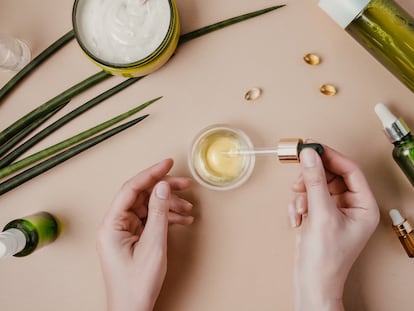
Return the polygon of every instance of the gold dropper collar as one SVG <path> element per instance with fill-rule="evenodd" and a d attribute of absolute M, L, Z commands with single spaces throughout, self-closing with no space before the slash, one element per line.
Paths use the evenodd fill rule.
<path fill-rule="evenodd" d="M 303 140 L 298 138 L 282 138 L 284 139 L 280 139 L 277 147 L 278 151 L 278 158 L 281 163 L 298 163 L 299 161 L 299 150 L 298 145 L 303 144 Z"/>

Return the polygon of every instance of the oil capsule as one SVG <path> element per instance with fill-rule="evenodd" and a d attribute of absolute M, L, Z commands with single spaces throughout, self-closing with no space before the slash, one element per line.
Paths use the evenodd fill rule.
<path fill-rule="evenodd" d="M 252 101 L 257 99 L 261 96 L 262 92 L 262 89 L 258 87 L 253 87 L 255 88 L 252 88 L 246 92 L 244 97 L 246 101 Z"/>
<path fill-rule="evenodd" d="M 334 85 L 328 84 L 323 84 L 320 88 L 320 92 L 324 95 L 328 96 L 332 96 L 336 95 L 337 91 L 337 89 Z"/>
<path fill-rule="evenodd" d="M 304 60 L 307 64 L 315 66 L 315 65 L 319 65 L 321 61 L 321 59 L 317 54 L 309 53 L 303 57 Z"/>

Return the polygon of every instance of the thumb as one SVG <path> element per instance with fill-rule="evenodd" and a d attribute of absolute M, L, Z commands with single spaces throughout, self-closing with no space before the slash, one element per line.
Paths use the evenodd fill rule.
<path fill-rule="evenodd" d="M 325 172 L 322 161 L 320 157 L 314 149 L 310 148 L 304 148 L 300 154 L 300 164 L 304 182 L 306 189 L 308 201 L 308 209 L 310 214 L 312 211 L 317 209 L 321 210 L 326 208 L 330 204 L 328 204 L 332 199 L 328 190 Z"/>
<path fill-rule="evenodd" d="M 170 194 L 171 192 L 169 184 L 165 181 L 162 181 L 156 184 L 151 194 L 148 205 L 148 215 L 146 224 L 142 236 L 143 239 L 147 239 L 160 242 L 162 244 L 166 242 L 167 238 L 168 222 L 168 218 L 170 203 Z"/>

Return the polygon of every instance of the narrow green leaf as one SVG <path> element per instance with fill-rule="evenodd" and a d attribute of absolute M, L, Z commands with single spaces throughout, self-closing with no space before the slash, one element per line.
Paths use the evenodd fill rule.
<path fill-rule="evenodd" d="M 22 144 L 6 156 L 0 160 L 0 168 L 4 167 L 12 162 L 23 154 L 39 142 L 52 133 L 81 114 L 95 106 L 103 101 L 108 98 L 124 89 L 137 81 L 141 78 L 130 78 L 120 83 L 114 87 L 108 90 L 89 101 L 57 120 Z"/>
<path fill-rule="evenodd" d="M 55 109 L 74 96 L 90 88 L 90 87 L 111 76 L 109 73 L 102 71 L 86 79 L 55 97 L 20 119 L 4 130 L 0 134 L 0 146 L 29 124 L 44 115 Z M 87 146 L 92 140 L 94 145 L 100 142 L 93 140 L 112 131 L 108 131 L 101 135 L 90 139 L 57 155 L 12 178 L 0 184 L 0 195 L 12 189 L 51 168 L 66 160 L 64 156 L 58 157 L 65 154 L 69 154 L 69 158 L 83 151 L 90 147 L 76 149 L 79 146 Z M 179 44 L 183 43 L 209 33 L 239 22 L 255 17 L 280 8 L 286 5 L 279 5 L 256 11 L 232 18 L 210 25 L 180 36 Z M 74 155 L 70 155 L 72 151 Z"/>
<path fill-rule="evenodd" d="M 25 116 L 18 120 L 0 133 L 0 146 L 22 129 L 39 117 L 51 111 L 65 101 L 69 100 L 78 94 L 88 89 L 92 86 L 112 76 L 111 74 L 101 71 L 65 91 L 47 102 Z M 266 13 L 280 8 L 286 5 L 279 5 L 267 8 L 235 17 L 207 26 L 183 35 L 181 35 L 179 43 L 180 44 L 225 27 Z M 64 36 L 72 37 L 71 31 Z"/>
<path fill-rule="evenodd" d="M 99 135 L 81 143 L 50 158 L 11 178 L 0 184 L 0 195 L 2 195 L 52 168 L 75 156 L 84 151 L 109 138 L 138 123 L 150 115 L 145 115 L 121 125 L 113 129 L 107 131 Z"/>
<path fill-rule="evenodd" d="M 67 33 L 52 44 L 43 51 L 30 62 L 23 68 L 4 85 L 0 90 L 0 101 L 21 81 L 26 77 L 38 66 L 50 56 L 57 51 L 67 43 L 74 38 L 74 33 L 73 29 Z"/>
<path fill-rule="evenodd" d="M 162 98 L 158 97 L 149 101 L 111 119 L 74 136 L 54 145 L 33 154 L 21 160 L 0 169 L 0 179 L 5 177 L 32 164 L 48 157 L 60 151 L 76 144 L 90 137 L 131 116 L 144 109 L 153 103 Z"/>
<path fill-rule="evenodd" d="M 30 112 L 18 120 L 2 131 L 0 133 L 0 146 L 10 139 L 21 130 L 31 123 L 45 114 L 46 114 L 60 106 L 64 105 L 68 101 L 72 99 L 73 97 L 95 85 L 104 80 L 112 76 L 108 73 L 104 71 L 100 71 L 68 89 Z"/>
<path fill-rule="evenodd" d="M 59 107 L 49 113 L 45 115 L 41 118 L 35 121 L 29 125 L 11 139 L 4 144 L 5 145 L 0 146 L 0 158 L 4 155 L 25 138 L 29 135 L 46 121 L 56 114 L 59 111 L 69 103 L 69 100 L 66 104 Z"/>
<path fill-rule="evenodd" d="M 183 43 L 209 33 L 220 29 L 234 24 L 254 17 L 261 15 L 286 6 L 287 5 L 277 5 L 279 6 L 274 6 L 256 11 L 235 17 L 224 20 L 216 23 L 193 31 L 186 34 L 181 35 L 179 43 Z"/>

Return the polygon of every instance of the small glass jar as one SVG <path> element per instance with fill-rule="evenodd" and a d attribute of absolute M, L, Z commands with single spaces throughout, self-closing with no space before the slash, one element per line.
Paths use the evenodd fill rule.
<path fill-rule="evenodd" d="M 212 125 L 202 130 L 195 138 L 191 145 L 188 156 L 188 164 L 192 175 L 198 183 L 212 190 L 229 190 L 240 186 L 247 181 L 253 171 L 256 157 L 249 154 L 238 152 L 241 150 L 253 150 L 253 144 L 250 139 L 244 132 L 239 129 L 233 128 L 227 125 Z"/>
<path fill-rule="evenodd" d="M 144 76 L 155 71 L 165 64 L 173 54 L 178 44 L 180 33 L 179 16 L 174 0 L 153 0 L 149 1 L 135 0 L 121 0 L 117 1 L 107 0 L 75 0 L 72 15 L 72 21 L 76 39 L 81 48 L 90 59 L 104 70 L 112 74 L 128 77 L 135 77 Z"/>

